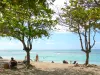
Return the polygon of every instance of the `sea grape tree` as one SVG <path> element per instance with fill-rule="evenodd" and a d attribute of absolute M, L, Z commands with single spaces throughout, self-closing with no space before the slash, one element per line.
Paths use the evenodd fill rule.
<path fill-rule="evenodd" d="M 97 19 L 98 19 L 100 18 L 100 14 L 97 13 L 100 13 L 100 8 L 93 6 L 94 4 L 92 3 L 95 3 L 90 1 L 92 0 L 84 0 L 86 1 L 82 0 L 69 0 L 69 4 L 66 5 L 66 7 L 62 8 L 62 13 L 58 15 L 60 15 L 59 19 L 58 17 L 58 22 L 60 22 L 60 24 L 69 28 L 69 31 L 73 32 L 77 34 L 78 34 L 80 41 L 82 51 L 85 52 L 86 56 L 86 60 L 85 63 L 86 65 L 89 64 L 89 54 L 91 51 L 91 50 L 95 44 L 96 41 L 95 40 L 96 30 L 95 25 L 97 25 Z"/>
<path fill-rule="evenodd" d="M 2 33 L 7 35 L 8 37 L 12 37 L 20 41 L 23 45 L 23 50 L 25 50 L 27 54 L 27 64 L 29 68 L 30 62 L 30 51 L 32 48 L 32 42 L 33 40 L 38 38 L 42 38 L 42 36 L 46 36 L 47 37 L 49 36 L 49 32 L 52 28 L 56 22 L 55 20 L 52 20 L 52 14 L 54 13 L 49 7 L 48 1 L 47 3 L 46 0 L 23 0 L 21 3 L 20 0 L 15 0 L 11 1 L 13 0 L 6 1 L 8 0 L 3 0 L 2 3 L 6 5 L 2 14 L 3 15 L 2 18 L 3 19 L 2 24 L 4 24 L 3 31 Z M 24 2 L 25 1 L 27 2 Z"/>

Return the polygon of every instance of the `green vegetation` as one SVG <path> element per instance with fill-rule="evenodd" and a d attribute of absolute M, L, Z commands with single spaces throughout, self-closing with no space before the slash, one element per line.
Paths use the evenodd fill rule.
<path fill-rule="evenodd" d="M 49 4 L 45 1 L 47 0 L 22 0 L 24 1 L 16 0 L 4 0 L 0 2 L 2 3 L 1 4 L 5 5 L 5 8 L 4 6 L 0 6 L 2 7 L 1 10 L 2 8 L 1 15 L 2 15 L 1 18 L 1 23 L 0 23 L 2 27 L 0 29 L 1 29 L 1 33 L 4 35 L 9 36 L 7 37 L 12 37 L 20 41 L 23 45 L 23 50 L 25 50 L 27 54 L 27 64 L 29 68 L 30 62 L 30 51 L 32 48 L 32 43 L 33 39 L 42 38 L 42 36 L 49 37 L 49 32 L 52 28 L 56 22 L 55 20 L 52 20 L 52 15 L 54 12 L 49 8 Z"/>
<path fill-rule="evenodd" d="M 99 15 L 100 11 L 100 7 L 94 6 L 94 1 L 90 0 L 85 1 L 83 0 L 70 0 L 70 4 L 68 5 L 64 8 L 62 8 L 63 13 L 60 14 L 60 18 L 59 17 L 58 21 L 60 20 L 61 23 L 62 21 L 62 25 L 64 25 L 68 27 L 69 29 L 69 31 L 73 32 L 79 35 L 80 42 L 82 50 L 82 51 L 86 53 L 86 59 L 85 63 L 86 65 L 89 64 L 89 54 L 91 51 L 91 50 L 95 44 L 95 37 L 97 30 L 96 30 L 99 26 L 100 25 L 96 22 L 98 22 L 100 18 L 100 13 Z M 93 39 L 93 43 L 92 41 Z"/>
<path fill-rule="evenodd" d="M 32 43 L 33 39 L 42 38 L 42 36 L 49 37 L 49 31 L 52 30 L 52 26 L 53 28 L 56 24 L 56 20 L 52 20 L 53 13 L 54 13 L 48 6 L 54 2 L 54 0 L 48 0 L 48 2 L 45 0 L 1 0 L 0 3 L 0 35 L 3 36 L 12 37 L 20 41 L 23 45 L 23 50 L 25 50 L 27 54 L 27 64 L 29 67 L 30 63 L 30 51 L 32 48 Z M 67 6 L 61 10 L 64 11 L 61 13 L 59 17 L 58 22 L 62 22 L 61 24 L 68 27 L 69 29 L 69 31 L 73 32 L 79 35 L 80 42 L 82 50 L 82 51 L 86 53 L 86 59 L 85 63 L 86 65 L 89 64 L 89 54 L 91 51 L 91 50 L 95 44 L 95 36 L 97 31 L 100 30 L 100 2 L 97 0 L 69 0 L 69 5 L 65 5 Z M 90 41 L 94 40 L 93 41 L 93 42 Z"/>

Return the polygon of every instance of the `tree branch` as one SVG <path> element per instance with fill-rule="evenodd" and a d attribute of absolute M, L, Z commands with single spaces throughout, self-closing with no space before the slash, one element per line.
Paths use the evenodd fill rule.
<path fill-rule="evenodd" d="M 86 52 L 86 50 L 82 49 L 83 52 Z"/>
<path fill-rule="evenodd" d="M 100 5 L 100 4 L 95 0 L 94 1 L 99 7 Z"/>
<path fill-rule="evenodd" d="M 82 39 L 79 29 L 80 29 L 78 24 L 78 32 L 80 40 L 82 51 L 86 52 L 85 51 L 83 45 Z"/>
<path fill-rule="evenodd" d="M 25 49 L 27 48 L 25 43 L 24 40 L 19 40 L 22 42 L 23 46 L 23 50 L 27 50 Z"/>
<path fill-rule="evenodd" d="M 94 39 L 94 41 L 92 45 L 91 46 L 92 49 L 93 47 L 94 46 L 96 41 L 95 40 L 96 31 L 94 31 L 93 41 Z"/>
<path fill-rule="evenodd" d="M 90 20 L 89 22 L 89 27 L 88 38 L 88 42 L 89 40 L 88 44 L 89 48 L 89 52 L 91 52 L 91 44 L 90 46 L 91 42 L 91 37 L 90 39 L 91 35 L 90 37 L 91 32 L 90 34 L 91 30 L 90 28 L 91 22 Z"/>
<path fill-rule="evenodd" d="M 87 30 L 85 28 L 85 36 L 84 34 L 85 41 L 85 49 L 89 48 L 88 47 L 87 36 Z"/>
<path fill-rule="evenodd" d="M 58 7 L 57 9 L 58 13 L 57 14 L 59 17 L 59 22 L 63 24 L 60 24 L 66 27 L 69 27 L 66 25 L 70 25 L 65 23 L 67 22 L 63 22 L 65 21 L 60 14 L 59 9 L 58 11 Z"/>

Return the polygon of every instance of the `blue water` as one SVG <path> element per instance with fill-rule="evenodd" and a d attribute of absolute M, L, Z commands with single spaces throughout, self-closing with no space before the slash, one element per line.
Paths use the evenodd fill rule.
<path fill-rule="evenodd" d="M 37 53 L 39 56 L 39 61 L 45 61 L 49 62 L 53 61 L 59 63 L 57 62 L 62 63 L 63 60 L 67 60 L 68 62 L 73 61 L 75 61 L 75 59 L 78 63 L 83 64 L 85 63 L 86 56 L 85 53 L 80 50 L 31 50 L 30 55 L 31 55 L 31 59 L 34 60 L 35 60 L 35 57 Z M 0 56 L 2 56 L 4 58 L 11 59 L 9 58 L 14 57 L 16 59 L 20 60 L 24 60 L 24 58 L 26 54 L 27 53 L 23 50 L 0 50 Z M 96 64 L 100 65 L 100 50 L 94 49 L 96 50 L 92 50 L 90 54 L 90 56 L 89 63 L 92 64 Z"/>

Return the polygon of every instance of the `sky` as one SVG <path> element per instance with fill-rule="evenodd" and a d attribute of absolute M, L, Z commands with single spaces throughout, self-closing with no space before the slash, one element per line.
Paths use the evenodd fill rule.
<path fill-rule="evenodd" d="M 81 49 L 80 44 L 79 38 L 78 35 L 75 34 L 70 32 L 66 31 L 66 28 L 59 25 L 55 26 L 59 29 L 60 29 L 59 31 L 55 31 L 51 32 L 51 36 L 48 38 L 44 37 L 40 39 L 34 39 L 32 44 L 33 46 L 33 48 L 31 49 L 36 50 L 62 50 L 77 49 Z M 15 39 L 11 39 L 6 37 L 7 38 L 4 38 L 0 37 L 0 50 L 19 50 L 23 49 L 23 45 L 22 44 L 19 40 Z M 99 33 L 97 34 L 95 40 L 96 38 L 96 43 L 94 47 L 92 48 L 96 49 L 100 49 L 100 35 Z M 55 6 L 59 8 L 60 7 L 62 7 L 65 0 L 56 0 L 54 4 L 55 4 Z M 55 7 L 51 7 L 55 10 L 56 12 L 56 8 Z"/>

